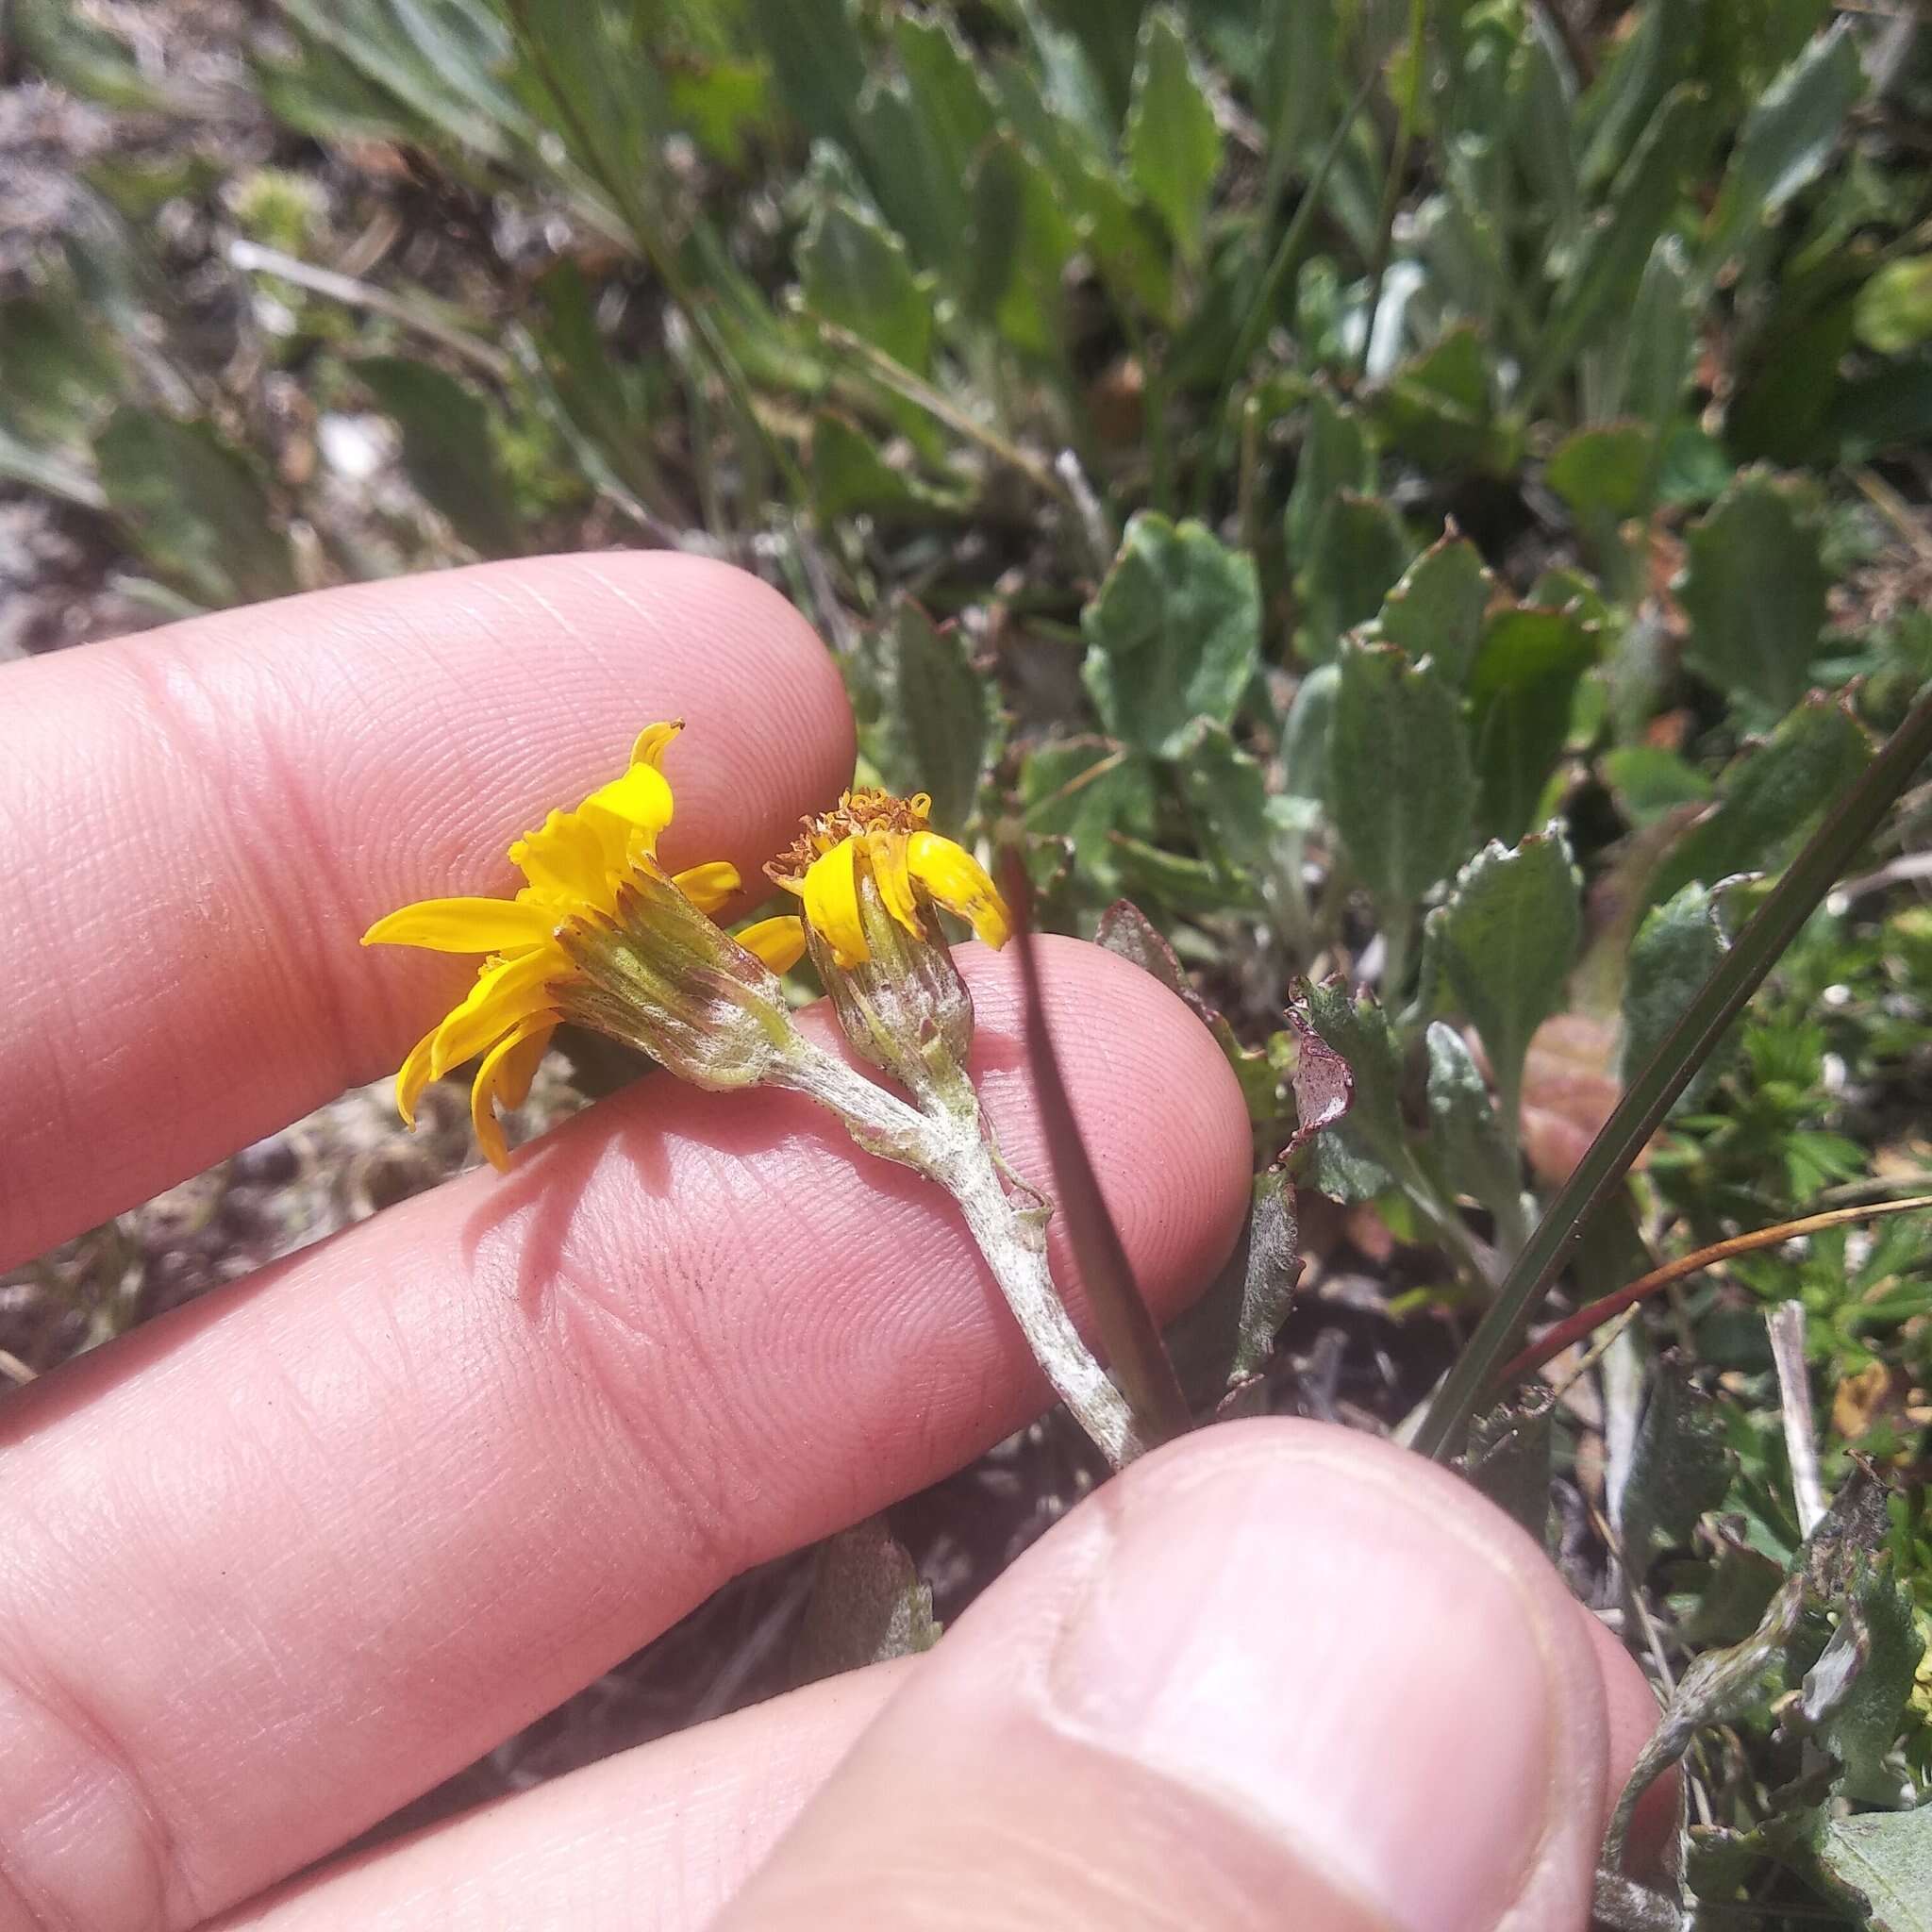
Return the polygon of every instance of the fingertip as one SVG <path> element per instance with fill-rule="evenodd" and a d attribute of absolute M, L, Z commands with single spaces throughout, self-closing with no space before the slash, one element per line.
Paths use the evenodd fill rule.
<path fill-rule="evenodd" d="M 963 1923 L 996 1900 L 1013 1922 L 1127 1925 L 1302 1924 L 1426 1932 L 1493 1932 L 1497 1926 L 1580 1924 L 1588 1912 L 1603 1771 L 1603 1686 L 1570 1597 L 1531 1541 L 1474 1493 L 1408 1453 L 1331 1427 L 1271 1420 L 1202 1430 L 1137 1462 L 1030 1549 L 973 1605 L 858 1746 L 725 1924 L 810 1925 L 838 1884 L 854 1899 L 854 1843 L 861 1833 L 895 1846 L 892 1864 L 858 1881 L 870 1916 L 908 1926 Z"/>
<path fill-rule="evenodd" d="M 1607 1809 L 1617 1800 L 1642 1750 L 1657 1729 L 1660 1712 L 1657 1697 L 1642 1669 L 1616 1635 L 1579 1604 L 1578 1613 L 1585 1624 L 1603 1679 L 1606 1701 L 1607 1777 L 1605 1793 Z M 1658 1870 L 1666 1861 L 1678 1826 L 1677 1773 L 1673 1769 L 1651 1785 L 1638 1803 L 1626 1843 L 1626 1863 L 1637 1873 Z"/>

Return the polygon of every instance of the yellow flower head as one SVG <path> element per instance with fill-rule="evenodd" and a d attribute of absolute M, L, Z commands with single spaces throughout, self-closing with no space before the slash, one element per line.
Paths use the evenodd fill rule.
<path fill-rule="evenodd" d="M 468 995 L 411 1049 L 397 1076 L 397 1108 L 410 1125 L 427 1083 L 480 1054 L 472 1090 L 472 1117 L 478 1142 L 494 1166 L 505 1169 L 508 1158 L 496 1108 L 521 1106 L 557 1024 L 574 1017 L 675 1059 L 727 1007 L 741 1015 L 749 973 L 788 971 L 805 948 L 798 919 L 767 919 L 728 940 L 701 938 L 711 914 L 740 889 L 736 868 L 717 861 L 667 876 L 656 860 L 658 840 L 673 816 L 673 796 L 659 761 L 682 724 L 654 724 L 639 736 L 625 773 L 510 845 L 508 856 L 527 881 L 513 898 L 463 897 L 422 901 L 387 915 L 363 935 L 363 944 L 395 943 L 487 957 Z"/>
<path fill-rule="evenodd" d="M 829 943 L 837 965 L 849 970 L 872 957 L 860 912 L 860 880 L 869 874 L 891 917 L 914 938 L 924 938 L 922 906 L 936 903 L 969 922 L 978 938 L 997 949 L 1011 935 L 1011 916 L 995 885 L 978 861 L 959 844 L 927 828 L 931 799 L 923 792 L 904 800 L 879 789 L 845 792 L 836 809 L 810 819 L 793 847 L 766 869 L 771 879 L 801 898 L 806 921 Z"/>

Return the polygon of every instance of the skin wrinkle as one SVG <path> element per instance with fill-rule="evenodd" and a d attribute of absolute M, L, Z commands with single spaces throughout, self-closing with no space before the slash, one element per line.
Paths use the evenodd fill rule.
<path fill-rule="evenodd" d="M 18 1138 L 84 1138 L 90 1109 L 68 1066 L 48 1047 L 43 1028 L 30 1032 L 8 1091 L 11 1105 L 42 1108 L 42 1119 L 24 1124 Z M 9 795 L 0 795 L 0 807 L 18 834 L 7 842 L 13 851 L 58 850 L 69 833 L 55 795 L 48 790 L 36 811 L 16 811 Z M 26 928 L 29 936 L 28 957 L 58 957 L 64 940 L 51 897 L 22 890 L 15 898 L 14 929 Z M 57 1000 L 67 1037 L 83 1040 L 98 1034 L 82 1017 L 91 979 L 100 975 L 84 965 L 75 975 L 42 977 L 39 989 Z M 0 1161 L 0 1231 L 26 1218 L 15 1204 L 15 1161 Z M 120 831 L 111 814 L 98 810 L 84 797 L 82 809 L 69 816 L 91 826 L 105 824 L 105 837 Z M 111 1046 L 76 1065 L 98 1076 L 97 1069 L 112 1063 L 122 1051 Z M 89 763 L 68 767 L 80 785 L 92 785 L 97 776 Z M 91 930 L 84 924 L 79 933 L 82 962 L 92 961 Z"/>
<path fill-rule="evenodd" d="M 87 1767 L 92 1784 L 104 1767 L 114 1789 L 112 1802 L 125 1823 L 115 1839 L 117 1848 L 132 1848 L 142 1875 L 134 1881 L 146 1907 L 120 1922 L 134 1932 L 201 1919 L 206 1913 L 183 1863 L 181 1844 L 136 1759 L 100 1711 L 90 1707 L 78 1687 L 38 1682 L 31 1667 L 19 1667 L 0 1650 L 0 1708 L 10 1703 L 38 1711 L 56 1735 L 78 1746 L 78 1762 Z M 68 1908 L 49 1887 L 34 1883 L 10 1854 L 7 1838 L 0 1834 L 0 1894 L 11 1893 L 25 1904 L 25 1928 L 40 1932 L 95 1932 L 85 1920 Z"/>
<path fill-rule="evenodd" d="M 689 1731 L 618 1754 L 527 1793 L 503 1799 L 294 1881 L 273 1897 L 221 1922 L 222 1932 L 332 1932 L 343 1924 L 416 1927 L 406 1903 L 463 1932 L 494 1932 L 524 1920 L 532 1900 L 542 1900 L 546 1924 L 625 1927 L 625 1932 L 697 1932 L 713 1915 L 912 1666 L 909 1658 L 816 1684 Z"/>
<path fill-rule="evenodd" d="M 727 1577 L 751 1561 L 724 1527 L 736 1518 L 724 1507 L 713 1457 L 694 1452 L 683 1431 L 639 1408 L 634 1391 L 651 1380 L 650 1357 L 678 1365 L 655 1409 L 682 1423 L 700 1418 L 708 1430 L 729 1406 L 729 1370 L 710 1366 L 711 1350 L 686 1309 L 702 1279 L 681 1250 L 682 1224 L 651 1197 L 643 1228 L 583 1216 L 547 1271 L 541 1288 L 545 1324 L 557 1344 L 548 1357 L 548 1380 L 570 1388 L 609 1448 L 606 1467 L 618 1483 L 635 1488 L 646 1471 L 658 1508 L 685 1531 L 675 1541 L 694 1572 Z M 724 1174 L 724 1165 L 693 1149 L 700 1184 L 715 1186 Z M 635 1268 L 637 1255 L 650 1255 L 675 1272 L 653 1278 Z M 634 1291 L 612 1285 L 639 1275 Z M 711 1218 L 721 1229 L 730 1218 L 722 1212 Z M 498 1291 L 518 1291 L 507 1281 L 498 1282 Z"/>
<path fill-rule="evenodd" d="M 715 1416 L 721 1382 L 694 1326 L 675 1309 L 675 1292 L 657 1297 L 657 1311 L 671 1332 L 654 1335 L 618 1318 L 601 1299 L 591 1304 L 591 1327 L 613 1324 L 622 1340 L 611 1349 L 601 1337 L 570 1349 L 566 1357 L 578 1386 L 594 1396 L 608 1433 L 616 1439 L 612 1468 L 631 1470 L 631 1481 L 648 1471 L 658 1524 L 675 1525 L 680 1570 L 723 1580 L 737 1574 L 753 1560 L 741 1524 L 744 1517 L 726 1502 L 732 1486 L 717 1450 L 717 1431 L 708 1419 Z M 660 1415 L 648 1415 L 625 1399 L 637 1379 L 624 1374 L 625 1354 L 634 1355 L 641 1341 L 664 1351 L 663 1358 L 677 1363 L 664 1386 Z M 700 1429 L 707 1439 L 701 1445 L 691 1439 Z"/>
<path fill-rule="evenodd" d="M 309 787 L 309 767 L 294 738 L 272 730 L 261 734 L 261 789 L 252 801 L 258 837 L 251 841 L 245 824 L 239 849 L 247 858 L 258 899 L 291 943 L 291 958 L 307 957 L 326 1038 L 337 1045 L 338 1056 L 329 1074 L 346 1088 L 353 1074 L 350 1044 L 357 1036 L 352 1021 L 359 991 L 349 983 L 347 957 L 331 954 L 330 935 L 355 930 L 358 908 L 358 886 L 317 806 L 320 795 Z M 293 824 L 307 856 L 298 882 L 275 865 L 273 857 L 279 847 L 277 820 L 284 812 Z M 281 689 L 298 723 L 304 708 L 286 675 L 272 663 L 265 669 L 266 681 Z M 346 741 L 352 772 L 362 741 L 351 734 Z M 397 1016 L 391 1011 L 381 1014 L 384 1027 L 393 1028 Z M 354 791 L 353 778 L 341 789 Z"/>
<path fill-rule="evenodd" d="M 124 653 L 119 666 L 145 695 L 144 724 L 160 738 L 182 770 L 201 774 L 227 771 L 219 799 L 211 795 L 204 774 L 197 786 L 195 831 L 221 862 L 221 908 L 225 911 L 230 889 L 244 918 L 252 910 L 260 922 L 247 930 L 251 954 L 275 973 L 278 995 L 293 1029 L 334 1049 L 333 1064 L 323 1079 L 339 1087 L 349 1084 L 342 1043 L 349 1038 L 341 991 L 315 945 L 315 926 L 302 917 L 298 900 L 281 891 L 283 877 L 268 858 L 277 849 L 272 787 L 277 773 L 251 775 L 246 759 L 232 761 L 217 719 L 223 707 L 187 652 L 170 647 Z M 271 727 L 252 741 L 264 758 L 274 759 L 277 732 Z M 311 956 L 324 961 L 324 972 L 306 980 L 298 962 Z M 324 858 L 313 851 L 305 854 L 305 872 Z"/>
<path fill-rule="evenodd" d="M 395 710 L 381 720 L 376 743 L 410 742 L 416 755 L 407 760 L 386 760 L 379 768 L 385 784 L 398 788 L 392 811 L 372 815 L 356 849 L 375 887 L 414 876 L 406 847 L 425 828 L 445 827 L 441 842 L 427 845 L 430 876 L 473 876 L 507 890 L 514 877 L 504 845 L 478 823 L 464 824 L 444 808 L 449 795 L 474 781 L 449 734 L 437 728 L 442 707 L 426 679 L 424 690 L 398 692 Z M 466 705 L 479 688 L 471 671 L 446 648 L 441 622 L 418 622 L 408 611 L 402 611 L 366 629 L 339 623 L 337 645 L 317 658 L 335 674 L 334 683 L 354 691 L 366 707 L 368 696 L 355 670 L 358 659 L 405 647 L 425 658 L 446 690 L 466 690 Z M 485 682 L 491 729 L 512 781 L 524 763 L 515 708 Z M 458 597 L 449 608 L 458 617 L 470 617 L 475 608 Z M 426 713 L 419 724 L 409 714 L 420 704 Z M 587 748 L 603 734 L 584 733 Z"/>
<path fill-rule="evenodd" d="M 662 1501 L 684 1524 L 694 1568 L 719 1577 L 735 1574 L 758 1557 L 728 1526 L 754 1518 L 761 1483 L 757 1473 L 768 1454 L 797 1457 L 799 1444 L 785 1440 L 779 1417 L 732 1398 L 747 1361 L 757 1360 L 760 1338 L 740 1323 L 716 1319 L 736 1306 L 739 1283 L 768 1265 L 760 1244 L 746 1241 L 741 1229 L 799 1219 L 773 1179 L 699 1148 L 686 1150 L 692 1179 L 717 1205 L 701 1219 L 680 1221 L 663 1196 L 652 1200 L 647 1228 L 592 1224 L 563 1246 L 545 1284 L 561 1338 L 558 1369 L 592 1396 L 618 1440 L 625 1466 L 662 1473 Z M 658 1411 L 680 1419 L 675 1430 L 639 1411 L 631 1394 L 639 1382 L 641 1355 L 676 1365 Z M 627 1254 L 654 1253 L 675 1273 L 643 1275 L 625 1287 Z M 736 1417 L 732 1432 L 720 1427 L 725 1416 Z"/>

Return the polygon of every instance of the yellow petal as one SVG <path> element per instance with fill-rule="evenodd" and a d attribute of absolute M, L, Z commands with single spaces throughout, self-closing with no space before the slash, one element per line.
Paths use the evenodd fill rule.
<path fill-rule="evenodd" d="M 802 956 L 806 945 L 804 923 L 797 917 L 778 914 L 755 923 L 733 935 L 738 943 L 762 961 L 772 972 L 781 974 L 790 971 Z"/>
<path fill-rule="evenodd" d="M 1011 914 L 989 874 L 974 858 L 958 843 L 936 833 L 924 831 L 913 834 L 908 841 L 908 860 L 911 874 L 924 886 L 936 902 L 970 923 L 980 941 L 997 949 L 1011 936 Z"/>
<path fill-rule="evenodd" d="M 903 832 L 876 831 L 868 836 L 867 844 L 873 874 L 883 902 L 895 920 L 915 937 L 924 937 L 908 862 L 908 838 Z"/>
<path fill-rule="evenodd" d="M 630 757 L 631 764 L 644 763 L 656 767 L 660 763 L 663 752 L 684 728 L 684 721 L 680 720 L 656 723 L 645 727 L 635 741 Z"/>
<path fill-rule="evenodd" d="M 431 1028 L 412 1048 L 399 1070 L 396 1085 L 396 1104 L 399 1114 L 406 1125 L 414 1130 L 417 1108 L 422 1094 L 431 1079 L 430 1057 L 438 1028 Z"/>
<path fill-rule="evenodd" d="M 501 1060 L 496 1071 L 496 1091 L 499 1104 L 509 1109 L 521 1107 L 526 1098 L 536 1073 L 549 1046 L 558 1019 L 556 1013 L 549 1011 L 526 1022 Z"/>
<path fill-rule="evenodd" d="M 596 831 L 575 813 L 552 811 L 541 828 L 522 838 L 509 848 L 509 858 L 522 870 L 536 894 L 556 902 L 587 904 L 608 908 L 610 896 L 605 843 Z"/>
<path fill-rule="evenodd" d="M 673 882 L 700 911 L 708 915 L 726 903 L 740 889 L 741 881 L 736 868 L 726 862 L 708 862 L 674 874 Z"/>
<path fill-rule="evenodd" d="M 453 953 L 480 954 L 519 949 L 542 942 L 550 937 L 554 921 L 541 908 L 529 902 L 484 897 L 455 897 L 424 901 L 407 906 L 377 921 L 363 937 L 362 944 L 405 944 Z"/>
<path fill-rule="evenodd" d="M 438 1077 L 492 1044 L 500 1036 L 550 1005 L 549 984 L 574 970 L 562 948 L 550 944 L 484 967 L 469 995 L 438 1027 L 430 1054 L 430 1077 Z"/>
<path fill-rule="evenodd" d="M 497 1105 L 514 1108 L 527 1093 L 529 1082 L 557 1021 L 554 1013 L 546 1012 L 529 1017 L 497 1042 L 483 1058 L 472 1085 L 471 1108 L 473 1126 L 478 1143 L 491 1164 L 500 1172 L 508 1172 L 508 1156 L 502 1126 L 496 1113 Z"/>
<path fill-rule="evenodd" d="M 837 963 L 847 968 L 869 959 L 870 950 L 860 923 L 856 872 L 857 845 L 849 837 L 814 860 L 806 872 L 802 891 L 806 919 L 831 943 Z"/>
<path fill-rule="evenodd" d="M 633 838 L 641 839 L 647 850 L 655 853 L 657 840 L 673 817 L 673 798 L 670 785 L 653 762 L 642 760 L 633 763 L 624 775 L 598 789 L 584 801 L 577 814 L 592 824 L 602 834 L 619 836 L 619 860 Z"/>

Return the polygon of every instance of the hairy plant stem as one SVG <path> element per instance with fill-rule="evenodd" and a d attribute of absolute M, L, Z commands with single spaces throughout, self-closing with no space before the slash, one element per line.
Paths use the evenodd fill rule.
<path fill-rule="evenodd" d="M 951 1193 L 1022 1332 L 1059 1398 L 1116 1469 L 1151 1445 L 1129 1404 L 1079 1337 L 1052 1280 L 1046 1255 L 1046 1205 L 1023 1201 L 1010 1191 L 975 1093 L 963 1074 L 923 1096 L 925 1104 L 917 1108 L 799 1034 L 771 1074 L 771 1083 L 807 1095 L 838 1116 L 860 1148 L 924 1174 Z"/>

